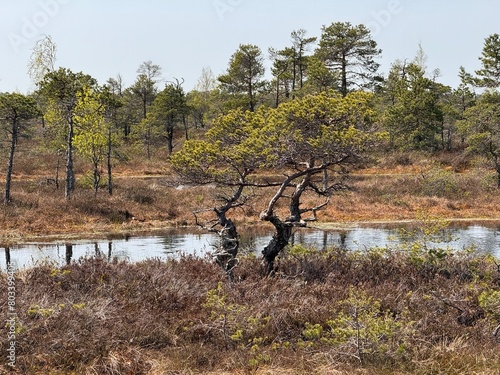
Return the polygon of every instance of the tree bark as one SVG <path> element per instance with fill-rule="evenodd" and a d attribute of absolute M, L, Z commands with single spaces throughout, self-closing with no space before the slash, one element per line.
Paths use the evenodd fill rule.
<path fill-rule="evenodd" d="M 60 150 L 58 150 L 57 153 L 56 169 L 55 174 L 55 182 L 56 190 L 60 189 L 59 188 L 59 176 L 60 158 Z"/>
<path fill-rule="evenodd" d="M 6 179 L 5 196 L 4 201 L 6 205 L 11 201 L 11 197 L 10 193 L 11 189 L 11 184 L 13 169 L 13 162 L 14 158 L 17 139 L 18 130 L 17 125 L 17 117 L 12 118 L 11 140 L 7 170 L 6 175 Z"/>
<path fill-rule="evenodd" d="M 274 262 L 276 258 L 283 249 L 287 246 L 292 235 L 292 230 L 293 226 L 289 223 L 285 223 L 280 220 L 277 216 L 274 215 L 266 219 L 266 220 L 272 223 L 275 228 L 275 232 L 268 245 L 264 248 L 262 252 L 265 270 L 264 271 L 266 275 L 271 275 L 275 270 Z"/>
<path fill-rule="evenodd" d="M 11 256 L 10 249 L 9 247 L 5 247 L 4 250 L 5 252 L 6 264 L 7 269 L 11 263 Z"/>
<path fill-rule="evenodd" d="M 500 188 L 500 157 L 495 152 L 491 151 L 490 151 L 493 156 L 494 158 L 495 167 L 497 174 L 497 188 Z M 490 144 L 490 150 L 492 149 L 492 146 Z"/>
<path fill-rule="evenodd" d="M 74 126 L 72 118 L 69 122 L 69 126 L 67 138 L 66 161 L 66 177 L 65 196 L 67 200 L 71 200 L 71 195 L 74 190 L 75 184 L 75 179 L 73 165 L 73 148 Z"/>
<path fill-rule="evenodd" d="M 182 114 L 182 122 L 184 127 L 185 135 L 185 139 L 186 141 L 189 140 L 188 121 L 187 123 L 186 115 L 184 114 Z"/>
<path fill-rule="evenodd" d="M 174 145 L 173 144 L 173 139 L 174 135 L 173 132 L 173 128 L 168 128 L 167 131 L 167 138 L 166 136 L 167 143 L 167 147 L 168 153 L 170 156 L 173 152 Z"/>
<path fill-rule="evenodd" d="M 219 234 L 221 238 L 221 247 L 215 255 L 216 262 L 227 274 L 231 280 L 233 276 L 232 272 L 237 263 L 236 257 L 239 249 L 239 237 L 236 226 L 232 220 L 227 218 L 226 214 L 230 209 L 235 207 L 235 205 L 241 197 L 244 187 L 244 177 L 242 177 L 241 183 L 238 187 L 233 196 L 229 198 L 223 206 L 213 209 L 217 216 L 218 222 L 222 228 Z"/>
<path fill-rule="evenodd" d="M 295 177 L 303 177 L 302 181 L 297 185 L 294 192 L 290 198 L 290 202 L 289 206 L 290 216 L 283 222 L 273 213 L 273 209 L 278 200 L 282 197 L 285 190 L 293 180 L 293 176 L 287 178 L 280 188 L 278 192 L 272 199 L 266 211 L 261 215 L 261 219 L 270 222 L 275 228 L 275 232 L 269 243 L 262 251 L 264 267 L 264 272 L 268 275 L 272 274 L 275 270 L 274 261 L 281 251 L 287 246 L 292 235 L 293 227 L 303 226 L 307 225 L 301 221 L 301 216 L 304 211 L 300 209 L 300 200 L 303 193 L 311 182 L 312 175 L 321 171 L 321 168 L 313 167 L 312 160 L 307 171 L 296 173 Z"/>
<path fill-rule="evenodd" d="M 112 152 L 112 136 L 111 129 L 108 129 L 108 133 L 107 152 L 106 156 L 107 160 L 107 170 L 108 182 L 107 180 L 108 194 L 112 195 L 113 191 L 112 170 L 111 156 Z"/>
<path fill-rule="evenodd" d="M 101 177 L 101 175 L 99 171 L 99 167 L 97 163 L 94 163 L 93 170 L 93 182 L 94 196 L 97 196 L 98 191 L 100 183 Z"/>
<path fill-rule="evenodd" d="M 69 265 L 70 265 L 73 255 L 73 245 L 71 244 L 66 244 L 65 247 L 65 254 L 66 264 Z"/>
<path fill-rule="evenodd" d="M 341 93 L 343 97 L 347 96 L 348 91 L 347 76 L 347 59 L 344 53 L 342 57 L 341 68 Z"/>

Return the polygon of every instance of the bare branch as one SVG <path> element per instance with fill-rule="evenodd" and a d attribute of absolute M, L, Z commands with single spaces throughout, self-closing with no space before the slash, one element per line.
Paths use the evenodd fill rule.
<path fill-rule="evenodd" d="M 313 222 L 318 220 L 317 215 L 317 211 L 324 209 L 329 203 L 330 197 L 328 197 L 324 203 L 318 206 L 312 208 L 302 209 L 300 211 L 301 214 L 309 212 L 312 212 L 313 216 L 314 217 L 310 218 L 302 219 L 306 222 Z"/>

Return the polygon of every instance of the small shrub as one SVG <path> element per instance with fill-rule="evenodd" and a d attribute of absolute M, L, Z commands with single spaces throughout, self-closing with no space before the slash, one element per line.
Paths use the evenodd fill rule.
<path fill-rule="evenodd" d="M 396 357 L 405 353 L 410 346 L 410 339 L 414 333 L 413 324 L 407 317 L 405 312 L 396 318 L 388 311 L 382 310 L 380 301 L 373 299 L 364 292 L 351 287 L 348 298 L 340 302 L 342 309 L 335 317 L 326 322 L 327 330 L 322 325 L 306 323 L 303 335 L 306 340 L 318 342 L 332 346 L 334 350 L 343 356 L 356 357 L 363 365 L 371 358 L 388 357 Z M 310 343 L 305 347 L 311 347 Z"/>
<path fill-rule="evenodd" d="M 243 331 L 241 328 L 240 319 L 246 307 L 236 304 L 228 303 L 227 298 L 222 283 L 219 281 L 217 288 L 208 291 L 206 301 L 202 306 L 210 311 L 210 329 L 218 331 L 221 335 L 227 348 L 231 342 L 237 342 L 241 340 L 243 335 Z"/>
<path fill-rule="evenodd" d="M 496 320 L 500 320 L 500 291 L 496 290 L 489 290 L 481 293 L 478 298 L 480 307 L 484 309 L 487 315 Z"/>
<path fill-rule="evenodd" d="M 452 252 L 449 247 L 442 245 L 449 242 L 453 239 L 447 230 L 449 226 L 449 222 L 443 219 L 430 217 L 426 216 L 425 213 L 420 213 L 416 226 L 412 229 L 400 229 L 399 234 L 401 241 L 401 248 L 413 264 L 421 266 L 426 264 L 430 265 L 434 265 L 448 257 Z"/>
<path fill-rule="evenodd" d="M 136 203 L 142 204 L 149 205 L 153 204 L 155 200 L 154 195 L 154 191 L 146 187 L 132 187 L 127 189 L 125 193 L 125 197 L 130 200 Z"/>
<path fill-rule="evenodd" d="M 439 197 L 451 199 L 462 199 L 465 193 L 456 174 L 451 171 L 446 170 L 436 167 L 434 167 L 423 175 L 422 192 L 423 195 L 431 197 Z"/>
<path fill-rule="evenodd" d="M 86 189 L 93 189 L 94 187 L 94 179 L 92 171 L 87 173 L 78 178 L 77 182 L 79 186 L 80 187 Z M 103 178 L 101 178 L 99 182 L 99 186 L 98 187 L 99 189 L 103 189 L 107 187 L 107 179 Z"/>

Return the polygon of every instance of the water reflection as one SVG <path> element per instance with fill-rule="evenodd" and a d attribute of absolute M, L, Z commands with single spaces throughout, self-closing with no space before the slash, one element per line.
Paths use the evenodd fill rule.
<path fill-rule="evenodd" d="M 150 258 L 165 259 L 176 257 L 183 254 L 202 256 L 213 251 L 219 238 L 213 233 L 196 233 L 184 231 L 167 231 L 161 235 L 132 237 L 127 237 L 119 239 L 96 241 L 78 241 L 71 243 L 55 243 L 49 244 L 33 243 L 17 246 L 4 247 L 0 249 L 6 262 L 0 265 L 2 270 L 6 271 L 6 264 L 10 262 L 15 263 L 20 268 L 25 268 L 46 261 L 60 265 L 67 264 L 82 257 L 102 257 L 110 260 L 115 259 L 135 262 Z M 294 233 L 290 242 L 308 247 L 324 249 L 334 246 L 352 250 L 362 250 L 374 247 L 396 246 L 402 242 L 398 229 L 357 227 L 349 229 L 323 231 L 319 230 L 300 230 Z M 499 228 L 490 228 L 483 226 L 474 225 L 466 228 L 452 228 L 448 230 L 453 241 L 440 246 L 448 246 L 453 249 L 458 250 L 475 246 L 479 252 L 490 253 L 500 257 L 500 249 Z M 272 233 L 242 233 L 241 238 L 241 252 L 254 252 L 259 254 L 271 237 Z M 61 248 L 65 249 L 61 255 Z"/>
<path fill-rule="evenodd" d="M 5 247 L 4 249 L 5 255 L 6 265 L 11 263 L 10 247 L 9 249 L 9 247 Z"/>
<path fill-rule="evenodd" d="M 70 265 L 73 255 L 73 245 L 71 244 L 66 244 L 65 247 L 66 250 L 65 253 L 66 264 Z"/>

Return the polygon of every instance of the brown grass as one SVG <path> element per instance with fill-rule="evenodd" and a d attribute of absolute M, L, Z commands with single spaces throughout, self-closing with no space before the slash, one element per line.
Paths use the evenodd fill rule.
<path fill-rule="evenodd" d="M 88 237 L 118 232 L 150 231 L 166 227 L 194 225 L 192 212 L 197 209 L 215 207 L 214 195 L 221 192 L 211 186 L 196 187 L 183 185 L 169 168 L 165 151 L 160 149 L 151 161 L 146 159 L 131 146 L 124 146 L 114 169 L 114 194 L 110 197 L 104 188 L 95 197 L 89 186 L 81 185 L 88 167 L 77 157 L 76 170 L 79 183 L 71 201 L 67 202 L 64 197 L 63 181 L 64 169 L 61 164 L 60 178 L 61 188 L 57 190 L 47 179 L 53 178 L 56 159 L 54 155 L 23 144 L 16 159 L 14 180 L 12 188 L 13 203 L 0 209 L 0 243 L 21 242 L 36 236 L 65 236 L 72 235 Z M 461 154 L 444 153 L 433 155 L 410 153 L 401 153 L 374 155 L 374 162 L 354 171 L 349 181 L 351 189 L 333 197 L 329 206 L 319 213 L 320 221 L 337 223 L 414 220 L 422 210 L 431 215 L 454 219 L 496 219 L 500 198 L 495 183 L 495 173 L 488 169 L 484 160 L 464 158 Z M 262 189 L 248 193 L 254 196 L 247 205 L 230 214 L 239 226 L 252 226 L 259 223 L 258 216 L 276 190 Z M 305 197 L 303 206 L 315 206 L 322 201 L 311 195 Z M 268 180 L 276 180 L 280 177 L 274 171 L 265 171 L 262 175 Z M 282 205 L 282 213 L 286 216 L 286 206 Z"/>

